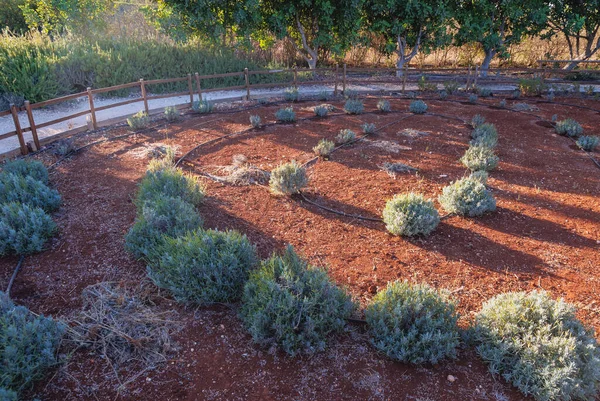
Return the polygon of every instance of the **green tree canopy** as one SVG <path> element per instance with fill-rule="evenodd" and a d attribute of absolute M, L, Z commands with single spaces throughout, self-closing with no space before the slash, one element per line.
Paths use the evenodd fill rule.
<path fill-rule="evenodd" d="M 397 54 L 397 68 L 401 70 L 405 63 L 409 62 L 420 51 L 429 51 L 447 44 L 451 38 L 446 31 L 450 16 L 447 0 L 366 0 L 364 10 L 367 30 L 382 36 L 386 43 L 384 51 Z"/>
<path fill-rule="evenodd" d="M 481 66 L 482 74 L 486 75 L 492 60 L 496 55 L 503 57 L 508 55 L 507 50 L 509 46 L 521 42 L 525 36 L 538 34 L 544 29 L 548 12 L 548 3 L 544 0 L 464 0 L 454 2 L 454 14 L 457 25 L 457 31 L 454 42 L 458 45 L 474 42 L 480 43 L 485 53 L 485 57 Z"/>
<path fill-rule="evenodd" d="M 30 29 L 38 30 L 44 33 L 61 33 L 67 30 L 72 30 L 82 32 L 89 30 L 91 26 L 95 28 L 102 23 L 102 16 L 112 5 L 112 0 L 25 0 L 21 7 L 26 22 Z"/>

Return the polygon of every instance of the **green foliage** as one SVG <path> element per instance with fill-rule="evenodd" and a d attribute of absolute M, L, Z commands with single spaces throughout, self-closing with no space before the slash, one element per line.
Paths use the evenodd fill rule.
<path fill-rule="evenodd" d="M 24 4 L 21 8 L 26 22 L 30 29 L 37 30 L 46 33 L 58 34 L 73 31 L 80 33 L 99 28 L 102 20 L 101 14 L 107 11 L 108 2 L 100 0 L 25 0 Z"/>
<path fill-rule="evenodd" d="M 342 129 L 340 131 L 336 137 L 336 142 L 337 142 L 341 144 L 347 144 L 355 140 L 356 136 L 355 132 L 349 129 Z"/>
<path fill-rule="evenodd" d="M 513 91 L 512 96 L 513 99 L 519 99 L 521 96 L 522 95 L 520 90 L 518 89 L 517 89 Z"/>
<path fill-rule="evenodd" d="M 496 210 L 496 201 L 492 194 L 481 181 L 481 176 L 463 178 L 443 188 L 442 193 L 438 199 L 443 208 L 449 213 L 472 217 L 479 216 Z"/>
<path fill-rule="evenodd" d="M 520 292 L 500 294 L 486 302 L 476 318 L 476 325 L 474 333 L 478 353 L 489 365 L 490 371 L 494 374 L 499 374 L 525 394 L 533 396 L 537 401 L 556 400 L 564 401 L 573 400 L 595 400 L 600 388 L 600 349 L 594 337 L 593 330 L 587 328 L 576 318 L 574 307 L 561 300 L 555 301 L 545 292 L 534 291 L 530 293 Z"/>
<path fill-rule="evenodd" d="M 289 87 L 291 88 L 286 88 L 284 91 L 284 98 L 286 101 L 297 102 L 299 99 L 299 91 L 297 87 Z"/>
<path fill-rule="evenodd" d="M 485 185 L 487 182 L 489 177 L 489 173 L 486 171 L 481 170 L 473 172 L 469 175 L 469 179 L 475 180 Z"/>
<path fill-rule="evenodd" d="M 460 87 L 460 83 L 456 81 L 447 81 L 443 83 L 443 84 L 445 91 L 449 94 L 453 94 L 457 93 Z"/>
<path fill-rule="evenodd" d="M 146 112 L 142 110 L 127 119 L 127 125 L 134 130 L 138 130 L 143 129 L 148 127 L 150 123 L 150 119 Z"/>
<path fill-rule="evenodd" d="M 298 193 L 308 184 L 308 177 L 306 171 L 306 169 L 295 161 L 283 164 L 271 171 L 269 186 L 272 193 L 276 195 L 290 195 Z"/>
<path fill-rule="evenodd" d="M 386 229 L 394 235 L 408 236 L 423 235 L 428 235 L 436 228 L 440 221 L 438 212 L 435 208 L 432 200 L 426 199 L 421 194 L 417 194 L 411 193 L 395 195 L 392 199 L 387 202 L 383 212 L 383 220 L 386 225 Z"/>
<path fill-rule="evenodd" d="M 50 99 L 62 95 L 84 91 L 88 87 L 100 88 L 135 82 L 142 78 L 147 80 L 182 77 L 195 72 L 204 75 L 242 71 L 246 67 L 252 70 L 262 69 L 263 65 L 244 58 L 240 54 L 222 46 L 211 48 L 197 41 L 177 42 L 161 40 L 108 39 L 88 40 L 79 39 L 69 36 L 52 38 L 38 33 L 33 33 L 22 37 L 0 34 L 0 93 L 21 95 L 33 103 Z M 206 89 L 218 87 L 244 85 L 244 76 L 233 76 L 202 81 L 202 86 Z M 187 82 L 148 85 L 149 90 L 153 93 L 178 92 L 187 90 Z M 251 83 L 273 82 L 280 81 L 283 77 L 272 75 L 251 75 Z M 129 95 L 135 88 L 112 92 L 108 95 Z"/>
<path fill-rule="evenodd" d="M 203 114 L 212 112 L 213 108 L 213 104 L 210 102 L 206 100 L 201 100 L 203 101 L 194 101 L 192 104 L 192 109 L 194 112 Z"/>
<path fill-rule="evenodd" d="M 439 96 L 441 100 L 446 100 L 448 97 L 448 92 L 447 92 L 444 90 L 443 90 L 439 92 Z"/>
<path fill-rule="evenodd" d="M 322 117 L 326 117 L 329 111 L 328 108 L 322 105 L 318 106 L 315 106 L 313 109 L 315 116 Z"/>
<path fill-rule="evenodd" d="M 7 173 L 11 173 L 23 176 L 29 176 L 36 180 L 40 181 L 45 184 L 48 184 L 48 172 L 45 166 L 40 161 L 27 159 L 17 159 L 8 161 L 2 165 L 2 171 Z"/>
<path fill-rule="evenodd" d="M 324 101 L 328 101 L 331 99 L 332 95 L 330 92 L 323 90 L 318 93 L 316 97 L 317 97 L 318 100 Z"/>
<path fill-rule="evenodd" d="M 261 117 L 258 115 L 251 115 L 249 119 L 250 119 L 250 124 L 255 128 L 260 128 L 262 123 Z"/>
<path fill-rule="evenodd" d="M 202 220 L 195 207 L 179 198 L 170 197 L 159 194 L 146 202 L 141 206 L 138 215 L 134 224 L 125 237 L 125 244 L 128 251 L 138 258 L 147 257 L 153 249 L 162 242 L 164 236 L 177 237 L 198 229 L 202 227 Z"/>
<path fill-rule="evenodd" d="M 334 142 L 325 139 L 321 139 L 315 147 L 313 147 L 313 150 L 316 155 L 323 158 L 329 156 L 335 147 L 335 146 Z"/>
<path fill-rule="evenodd" d="M 600 137 L 596 136 L 580 136 L 576 142 L 579 147 L 584 150 L 589 152 L 593 151 L 600 142 Z"/>
<path fill-rule="evenodd" d="M 165 117 L 168 122 L 174 122 L 180 119 L 180 114 L 178 110 L 175 106 L 168 106 L 164 108 L 164 113 Z"/>
<path fill-rule="evenodd" d="M 0 387 L 0 400 L 7 401 L 18 401 L 18 396 L 16 392 Z"/>
<path fill-rule="evenodd" d="M 22 11 L 20 8 L 25 4 L 25 0 L 0 0 L 0 30 L 8 29 L 12 33 L 23 35 L 29 30 Z"/>
<path fill-rule="evenodd" d="M 481 170 L 488 171 L 495 169 L 499 162 L 499 157 L 495 154 L 493 149 L 484 145 L 471 145 L 460 160 L 464 166 L 473 171 L 477 171 Z"/>
<path fill-rule="evenodd" d="M 477 114 L 472 118 L 471 122 L 471 126 L 474 128 L 477 128 L 483 124 L 485 123 L 485 117 L 482 116 L 478 114 Z"/>
<path fill-rule="evenodd" d="M 417 83 L 417 84 L 419 91 L 425 92 L 430 91 L 432 92 L 437 90 L 437 84 L 429 82 L 428 81 L 425 75 L 422 75 L 419 79 Z"/>
<path fill-rule="evenodd" d="M 574 119 L 569 118 L 556 123 L 555 129 L 558 134 L 570 137 L 575 137 L 579 136 L 583 134 L 583 127 Z"/>
<path fill-rule="evenodd" d="M 312 266 L 298 256 L 290 245 L 282 255 L 274 255 L 269 259 L 262 262 L 259 269 L 251 273 L 250 278 L 244 289 L 241 316 L 254 341 L 262 346 L 277 345 L 292 357 L 301 353 L 311 354 L 325 349 L 327 338 L 332 334 L 342 331 L 345 326 L 345 320 L 355 311 L 355 306 L 348 294 L 333 283 L 324 270 Z"/>
<path fill-rule="evenodd" d="M 506 108 L 507 104 L 506 100 L 504 99 L 499 102 L 499 107 L 502 108 Z"/>
<path fill-rule="evenodd" d="M 296 120 L 296 115 L 292 107 L 288 107 L 288 108 L 279 109 L 275 114 L 276 120 L 279 122 L 286 123 L 295 122 Z"/>
<path fill-rule="evenodd" d="M 468 99 L 469 103 L 474 104 L 476 104 L 478 100 L 478 96 L 475 94 L 470 94 Z"/>
<path fill-rule="evenodd" d="M 481 87 L 477 89 L 477 91 L 478 95 L 485 98 L 485 97 L 489 97 L 493 94 L 491 89 L 489 88 L 485 88 Z"/>
<path fill-rule="evenodd" d="M 364 111 L 364 105 L 362 100 L 356 99 L 348 99 L 345 103 L 344 107 L 344 111 L 348 114 L 359 115 L 357 114 L 362 114 Z"/>
<path fill-rule="evenodd" d="M 47 370 L 58 363 L 56 353 L 66 326 L 50 318 L 34 315 L 26 307 L 14 305 L 8 296 L 0 291 L 0 367 L 0 389 L 4 388 L 5 394 L 11 392 L 18 393 L 30 387 L 34 381 L 41 379 Z"/>
<path fill-rule="evenodd" d="M 151 251 L 149 255 L 148 275 L 157 286 L 169 290 L 178 301 L 183 302 L 203 305 L 217 302 L 232 302 L 239 299 L 250 271 L 257 262 L 256 250 L 246 237 L 236 231 L 197 230 L 176 238 L 167 237 Z"/>
<path fill-rule="evenodd" d="M 56 225 L 43 209 L 25 204 L 13 202 L 0 204 L 0 255 L 4 255 L 12 253 L 20 255 L 29 254 L 42 251 L 44 245 L 49 238 L 53 235 L 56 230 Z"/>
<path fill-rule="evenodd" d="M 391 110 L 391 106 L 389 101 L 385 99 L 379 99 L 377 105 L 377 109 L 382 112 L 390 112 Z"/>
<path fill-rule="evenodd" d="M 547 87 L 542 78 L 522 78 L 524 79 L 519 79 L 518 83 L 518 87 L 521 92 L 524 96 L 541 96 Z"/>
<path fill-rule="evenodd" d="M 58 209 L 61 202 L 61 198 L 58 192 L 50 188 L 42 182 L 35 179 L 31 176 L 24 176 L 1 171 L 0 176 L 0 203 L 16 202 L 26 204 L 34 207 L 38 207 L 48 212 Z"/>
<path fill-rule="evenodd" d="M 494 124 L 488 123 L 482 123 L 473 130 L 471 134 L 472 140 L 470 143 L 473 146 L 481 146 L 485 147 L 492 148 L 496 147 L 498 139 L 498 134 Z"/>
<path fill-rule="evenodd" d="M 196 177 L 186 174 L 181 170 L 173 167 L 163 167 L 154 169 L 148 171 L 140 183 L 136 203 L 140 211 L 148 201 L 161 197 L 165 197 L 178 198 L 195 206 L 198 206 L 204 198 L 205 194 L 205 188 Z"/>
<path fill-rule="evenodd" d="M 351 89 L 347 89 L 343 92 L 345 100 L 346 99 L 352 99 L 357 100 L 359 96 L 359 92 L 356 90 Z"/>
<path fill-rule="evenodd" d="M 376 131 L 376 125 L 372 123 L 365 123 L 361 125 L 361 128 L 363 132 L 365 135 L 369 135 L 375 133 Z"/>
<path fill-rule="evenodd" d="M 412 102 L 411 100 L 409 107 L 409 111 L 415 114 L 425 114 L 428 108 L 427 104 L 424 101 L 420 100 L 413 100 Z"/>
<path fill-rule="evenodd" d="M 420 364 L 435 364 L 447 358 L 456 358 L 456 350 L 460 342 L 460 334 L 457 324 L 458 316 L 455 303 L 451 300 L 448 291 L 437 291 L 425 284 L 413 285 L 407 282 L 396 281 L 388 284 L 385 290 L 379 291 L 365 311 L 365 316 L 371 337 L 371 341 L 376 348 L 392 359 L 405 363 Z"/>

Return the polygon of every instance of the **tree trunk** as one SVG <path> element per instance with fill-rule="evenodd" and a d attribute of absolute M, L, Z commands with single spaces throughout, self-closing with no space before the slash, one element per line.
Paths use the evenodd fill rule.
<path fill-rule="evenodd" d="M 591 58 L 600 48 L 600 38 L 597 45 L 595 48 L 591 49 L 588 47 L 585 52 L 579 55 L 575 58 L 574 58 L 572 62 L 569 63 L 562 69 L 570 71 L 577 67 L 578 65 L 581 61 L 585 61 Z"/>
<path fill-rule="evenodd" d="M 406 53 L 407 45 L 407 39 L 399 35 L 398 34 L 397 41 L 397 54 L 398 56 L 396 64 L 397 68 L 396 75 L 398 77 L 402 77 L 404 72 L 403 73 L 403 68 L 405 64 L 410 62 L 414 56 L 418 53 L 420 45 L 422 34 L 422 27 L 417 36 L 416 42 L 414 46 L 408 54 Z"/>
<path fill-rule="evenodd" d="M 317 59 L 309 59 L 307 60 L 309 67 L 309 69 L 313 69 L 312 70 L 316 69 L 317 61 Z"/>
<path fill-rule="evenodd" d="M 400 78 L 403 77 L 404 73 L 404 69 L 405 59 L 403 54 L 398 54 L 398 56 L 396 64 L 397 69 L 396 74 L 396 76 Z"/>
<path fill-rule="evenodd" d="M 492 60 L 496 53 L 496 51 L 492 49 L 486 49 L 485 52 L 485 56 L 480 68 L 481 77 L 487 77 L 490 65 Z"/>

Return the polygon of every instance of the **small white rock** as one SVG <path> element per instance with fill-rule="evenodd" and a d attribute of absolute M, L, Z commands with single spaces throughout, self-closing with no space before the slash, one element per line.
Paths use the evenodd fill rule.
<path fill-rule="evenodd" d="M 447 378 L 448 381 L 452 383 L 456 381 L 457 380 L 455 376 L 451 375 L 448 375 Z"/>

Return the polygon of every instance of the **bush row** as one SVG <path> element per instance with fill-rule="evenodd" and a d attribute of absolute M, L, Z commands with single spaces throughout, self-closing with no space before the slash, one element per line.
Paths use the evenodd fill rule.
<path fill-rule="evenodd" d="M 48 213 L 58 208 L 61 200 L 58 192 L 48 187 L 48 172 L 42 162 L 20 159 L 7 162 L 3 165 L 0 174 L 0 255 L 15 254 L 23 255 L 41 251 L 49 237 L 55 232 L 56 226 Z M 0 291 L 0 399 L 10 399 L 17 400 L 19 393 L 28 388 L 37 380 L 42 377 L 47 369 L 57 363 L 56 352 L 65 328 L 60 324 L 49 318 L 33 315 L 26 308 L 14 305 L 8 296 Z"/>
<path fill-rule="evenodd" d="M 52 236 L 56 229 L 56 225 L 48 214 L 58 208 L 61 202 L 61 198 L 57 191 L 48 187 L 48 172 L 44 165 L 38 161 L 20 159 L 7 162 L 3 165 L 0 175 L 0 255 L 15 254 L 23 255 L 41 251 L 47 240 Z"/>

